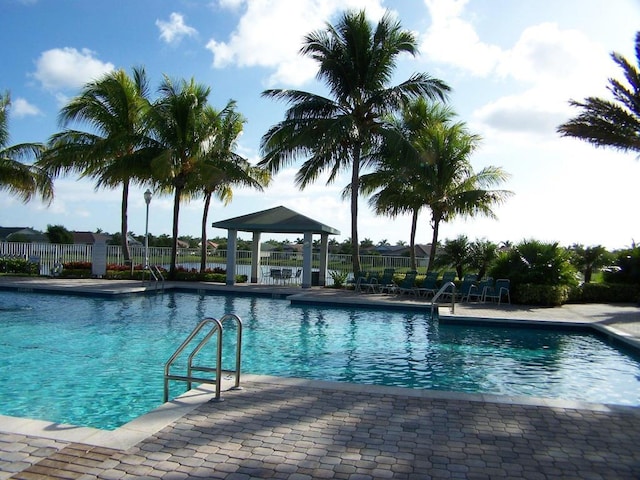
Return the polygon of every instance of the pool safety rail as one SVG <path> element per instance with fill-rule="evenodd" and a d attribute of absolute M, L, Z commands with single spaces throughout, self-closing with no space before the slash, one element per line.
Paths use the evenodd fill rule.
<path fill-rule="evenodd" d="M 455 312 L 455 306 L 456 288 L 455 283 L 451 282 L 447 282 L 443 284 L 439 290 L 434 296 L 431 301 L 431 314 L 433 317 L 434 310 L 438 310 L 439 304 L 437 300 L 444 295 L 449 293 L 446 292 L 450 287 L 451 291 L 451 313 L 454 314 Z"/>
<path fill-rule="evenodd" d="M 241 344 L 242 334 L 242 321 L 236 314 L 226 314 L 219 319 L 205 318 L 198 324 L 165 364 L 164 371 L 164 403 L 169 400 L 169 382 L 173 380 L 186 382 L 188 391 L 192 388 L 192 383 L 198 383 L 215 384 L 215 399 L 220 400 L 222 374 L 233 374 L 235 378 L 235 383 L 232 389 L 240 389 Z M 222 370 L 223 325 L 230 322 L 235 322 L 237 332 L 235 366 L 233 370 Z M 217 341 L 215 357 L 215 367 L 193 365 L 195 357 L 209 341 L 217 333 Z M 203 338 L 197 342 L 188 357 L 186 375 L 179 375 L 171 374 L 171 367 L 188 346 L 194 343 L 196 338 L 201 332 L 205 333 Z M 214 378 L 199 377 L 194 376 L 194 372 L 215 373 Z"/>
<path fill-rule="evenodd" d="M 156 265 L 149 266 L 150 277 L 150 281 L 152 277 L 155 282 L 156 290 L 160 287 L 161 291 L 164 291 L 165 279 L 160 268 Z"/>

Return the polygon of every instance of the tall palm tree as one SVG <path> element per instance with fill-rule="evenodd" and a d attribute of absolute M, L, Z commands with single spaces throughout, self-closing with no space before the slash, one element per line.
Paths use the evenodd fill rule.
<path fill-rule="evenodd" d="M 263 92 L 263 96 L 287 102 L 289 106 L 284 120 L 271 127 L 262 139 L 261 146 L 264 157 L 260 164 L 275 172 L 294 161 L 299 156 L 307 156 L 296 176 L 296 184 L 303 189 L 325 172 L 329 172 L 328 183 L 333 182 L 343 170 L 351 169 L 351 231 L 353 271 L 357 275 L 360 270 L 359 245 L 357 226 L 358 210 L 358 185 L 361 169 L 367 166 L 365 154 L 393 131 L 384 121 L 384 117 L 411 99 L 421 96 L 443 99 L 450 88 L 443 82 L 423 74 L 415 74 L 397 86 L 389 86 L 395 68 L 397 56 L 403 53 L 416 54 L 417 44 L 414 34 L 405 30 L 387 12 L 375 26 L 368 22 L 364 11 L 343 13 L 335 25 L 327 24 L 326 29 L 310 33 L 305 38 L 300 52 L 318 62 L 319 66 L 317 77 L 326 83 L 332 98 L 302 91 L 276 89 Z"/>
<path fill-rule="evenodd" d="M 451 123 L 452 112 L 441 106 L 427 106 L 420 100 L 404 110 L 400 128 L 412 148 L 401 150 L 385 147 L 375 154 L 381 156 L 380 166 L 376 172 L 363 176 L 361 184 L 365 193 L 374 193 L 369 201 L 378 213 L 393 216 L 404 213 L 410 213 L 412 217 L 410 243 L 414 251 L 417 223 L 421 210 L 425 207 L 430 208 L 433 233 L 427 270 L 432 268 L 437 246 L 440 223 L 458 216 L 473 216 L 479 214 L 494 217 L 492 207 L 504 201 L 512 193 L 505 190 L 495 190 L 490 188 L 505 181 L 509 176 L 501 169 L 493 166 L 487 167 L 476 173 L 472 168 L 469 157 L 478 146 L 480 138 L 468 132 L 463 122 Z M 411 259 L 415 267 L 415 255 Z"/>
<path fill-rule="evenodd" d="M 210 120 L 217 125 L 215 133 L 197 166 L 197 177 L 194 184 L 194 192 L 200 191 L 204 196 L 204 203 L 201 228 L 201 260 L 200 271 L 204 272 L 206 266 L 207 244 L 207 220 L 211 201 L 214 196 L 220 200 L 226 205 L 233 199 L 233 186 L 243 186 L 257 189 L 261 191 L 270 182 L 270 175 L 266 170 L 251 165 L 247 159 L 234 152 L 238 138 L 242 131 L 245 120 L 243 116 L 235 110 L 236 103 L 232 101 L 219 113 L 211 112 L 215 116 Z"/>
<path fill-rule="evenodd" d="M 558 127 L 557 131 L 563 136 L 580 138 L 598 147 L 612 147 L 622 151 L 640 153 L 640 32 L 636 32 L 635 41 L 635 53 L 637 66 L 633 65 L 620 54 L 613 52 L 611 56 L 614 62 L 622 69 L 628 85 L 614 79 L 609 79 L 608 89 L 613 95 L 613 100 L 608 100 L 595 97 L 588 97 L 582 102 L 571 100 L 569 104 L 581 110 L 579 115 Z"/>
<path fill-rule="evenodd" d="M 6 190 L 11 194 L 19 197 L 25 203 L 31 200 L 34 195 L 39 195 L 43 201 L 51 203 L 54 193 L 52 180 L 48 173 L 36 165 L 23 163 L 22 159 L 37 158 L 43 150 L 43 145 L 38 143 L 25 143 L 9 146 L 8 113 L 11 104 L 10 93 L 0 94 L 0 190 Z"/>
<path fill-rule="evenodd" d="M 96 80 L 85 85 L 80 94 L 63 107 L 59 114 L 59 122 L 64 128 L 73 123 L 85 124 L 89 131 L 83 131 L 68 128 L 51 136 L 48 147 L 38 164 L 54 176 L 62 174 L 78 173 L 81 177 L 96 179 L 95 188 L 122 188 L 121 203 L 121 245 L 125 262 L 130 260 L 128 241 L 128 198 L 131 181 L 141 183 L 148 174 L 148 167 L 138 157 L 145 133 L 146 125 L 144 118 L 148 105 L 148 82 L 144 68 L 134 68 L 132 78 L 123 70 L 113 71 Z"/>
<path fill-rule="evenodd" d="M 160 97 L 152 106 L 147 117 L 149 124 L 149 143 L 145 149 L 145 153 L 150 160 L 154 181 L 158 189 L 163 192 L 172 192 L 174 197 L 173 208 L 172 246 L 169 279 L 176 279 L 176 265 L 180 203 L 190 197 L 192 193 L 190 189 L 198 175 L 197 167 L 216 132 L 217 124 L 217 112 L 207 103 L 210 88 L 193 80 L 176 82 L 165 76 L 159 88 Z"/>

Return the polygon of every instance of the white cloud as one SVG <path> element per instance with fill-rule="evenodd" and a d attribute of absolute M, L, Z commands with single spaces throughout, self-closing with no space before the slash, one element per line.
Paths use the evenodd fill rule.
<path fill-rule="evenodd" d="M 11 101 L 11 113 L 17 118 L 22 118 L 28 116 L 36 116 L 43 115 L 42 111 L 37 107 L 29 103 L 26 99 L 19 97 Z"/>
<path fill-rule="evenodd" d="M 42 85 L 45 89 L 56 92 L 61 90 L 76 89 L 97 78 L 111 71 L 115 68 L 113 64 L 108 62 L 103 62 L 95 57 L 95 52 L 87 49 L 78 50 L 74 48 L 66 47 L 48 50 L 42 53 L 36 62 L 36 71 L 32 74 Z"/>
<path fill-rule="evenodd" d="M 427 60 L 445 63 L 469 71 L 474 75 L 484 77 L 493 72 L 503 53 L 499 47 L 482 42 L 471 23 L 461 19 L 467 0 L 424 0 L 429 10 L 432 21 L 431 25 L 422 38 L 420 49 Z"/>
<path fill-rule="evenodd" d="M 156 20 L 156 25 L 160 31 L 160 38 L 168 44 L 174 44 L 179 43 L 182 38 L 186 36 L 194 36 L 198 34 L 196 29 L 185 24 L 183 15 L 174 12 L 170 14 L 170 20 L 168 21 Z"/>
<path fill-rule="evenodd" d="M 514 80 L 521 90 L 495 99 L 475 111 L 472 117 L 492 128 L 512 132 L 543 134 L 555 134 L 555 127 L 570 117 L 573 113 L 568 105 L 569 98 L 581 99 L 589 95 L 606 95 L 607 78 L 615 75 L 615 69 L 607 51 L 578 30 L 561 30 L 556 23 L 543 23 L 525 28 L 514 45 L 506 48 L 482 42 L 471 23 L 462 18 L 467 0 L 424 0 L 434 21 L 423 37 L 422 49 L 428 58 L 453 67 L 476 77 L 493 77 L 507 82 Z"/>
<path fill-rule="evenodd" d="M 206 47 L 213 53 L 213 67 L 223 68 L 229 65 L 244 67 L 260 66 L 276 70 L 266 82 L 270 85 L 278 84 L 299 85 L 313 78 L 318 68 L 314 62 L 299 55 L 299 50 L 305 35 L 315 30 L 321 29 L 333 15 L 347 9 L 366 9 L 370 18 L 379 18 L 384 11 L 380 0 L 294 0 L 286 1 L 266 0 L 246 2 L 225 0 L 220 5 L 239 9 L 242 5 L 246 8 L 236 28 L 227 40 L 210 39 Z"/>

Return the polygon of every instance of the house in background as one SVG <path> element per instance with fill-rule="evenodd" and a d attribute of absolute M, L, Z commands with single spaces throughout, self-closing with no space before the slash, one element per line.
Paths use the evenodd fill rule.
<path fill-rule="evenodd" d="M 46 234 L 40 232 L 28 227 L 0 227 L 0 241 L 5 242 L 41 243 L 49 243 L 49 240 Z"/>
<path fill-rule="evenodd" d="M 79 231 L 75 231 L 71 232 L 73 236 L 73 243 L 76 244 L 92 245 L 96 243 L 108 243 L 112 236 L 99 233 L 87 232 Z"/>

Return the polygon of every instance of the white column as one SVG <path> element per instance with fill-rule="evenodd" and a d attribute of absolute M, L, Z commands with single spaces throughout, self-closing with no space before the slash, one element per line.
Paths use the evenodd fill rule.
<path fill-rule="evenodd" d="M 236 263 L 237 249 L 237 230 L 228 229 L 227 256 L 227 262 L 226 285 L 229 286 L 233 286 L 235 283 Z"/>
<path fill-rule="evenodd" d="M 321 242 L 319 255 L 320 259 L 320 271 L 319 284 L 322 286 L 326 286 L 326 281 L 328 262 L 328 233 L 321 233 Z"/>
<path fill-rule="evenodd" d="M 258 283 L 260 280 L 261 245 L 260 244 L 261 235 L 260 232 L 253 232 L 252 257 L 251 275 L 250 282 L 253 283 Z"/>
<path fill-rule="evenodd" d="M 302 288 L 311 288 L 312 261 L 312 256 L 313 234 L 310 232 L 304 232 L 303 253 L 303 267 Z"/>

